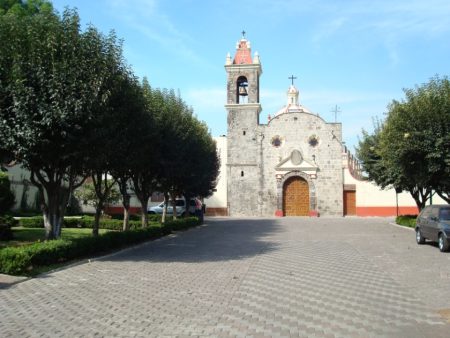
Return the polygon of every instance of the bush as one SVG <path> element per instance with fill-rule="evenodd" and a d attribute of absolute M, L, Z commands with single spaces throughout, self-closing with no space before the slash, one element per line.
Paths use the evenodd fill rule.
<path fill-rule="evenodd" d="M 12 274 L 17 275 L 32 274 L 40 267 L 69 261 L 74 259 L 81 258 L 118 249 L 145 241 L 158 238 L 168 234 L 172 231 L 183 230 L 200 224 L 197 218 L 192 217 L 168 222 L 163 225 L 154 225 L 147 228 L 136 229 L 123 232 L 110 232 L 94 237 L 82 237 L 69 240 L 55 240 L 35 243 L 28 245 L 17 247 L 8 247 L 0 250 L 0 273 Z"/>
<path fill-rule="evenodd" d="M 132 221 L 140 221 L 141 217 L 139 214 L 130 214 L 129 216 L 129 220 Z M 110 215 L 112 219 L 121 220 L 123 220 L 123 214 L 114 214 Z"/>
<path fill-rule="evenodd" d="M 396 224 L 397 224 L 408 227 L 415 228 L 417 215 L 402 215 L 396 217 Z"/>
<path fill-rule="evenodd" d="M 8 176 L 5 172 L 0 171 L 0 214 L 3 214 L 10 210 L 10 208 L 14 205 L 15 201 L 15 198 L 13 193 L 10 188 L 10 182 Z"/>
<path fill-rule="evenodd" d="M 0 240 L 4 241 L 13 239 L 13 234 L 11 228 L 15 223 L 15 221 L 13 217 L 9 216 L 0 216 Z"/>
<path fill-rule="evenodd" d="M 27 228 L 44 228 L 44 224 L 43 217 L 41 216 L 34 216 L 32 217 L 20 218 L 18 221 L 18 225 Z"/>
<path fill-rule="evenodd" d="M 76 217 L 64 218 L 63 227 L 70 228 L 92 228 L 94 223 L 94 217 L 90 216 L 83 216 L 81 217 Z M 35 216 L 33 217 L 22 218 L 18 220 L 18 225 L 28 228 L 44 228 L 43 216 Z M 122 230 L 123 226 L 123 221 L 114 219 L 101 218 L 100 221 L 99 228 L 102 229 L 116 230 L 118 231 Z M 141 227 L 140 221 L 130 221 L 130 229 L 136 229 Z"/>

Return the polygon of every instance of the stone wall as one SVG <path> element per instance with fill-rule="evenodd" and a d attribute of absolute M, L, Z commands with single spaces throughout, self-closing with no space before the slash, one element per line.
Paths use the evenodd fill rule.
<path fill-rule="evenodd" d="M 273 216 L 277 207 L 277 184 L 275 167 L 282 161 L 290 156 L 293 150 L 299 150 L 305 160 L 318 167 L 316 178 L 310 178 L 314 184 L 317 202 L 317 210 L 321 215 L 342 216 L 343 208 L 343 179 L 342 175 L 341 142 L 342 135 L 341 124 L 327 123 L 316 115 L 308 113 L 290 113 L 280 114 L 271 120 L 268 125 L 259 125 L 259 131 L 263 140 L 261 141 L 263 153 L 260 157 L 265 161 L 260 166 L 262 170 L 264 183 L 262 216 Z M 274 147 L 271 142 L 275 136 L 279 136 L 282 141 L 280 147 Z M 319 142 L 316 146 L 310 146 L 309 141 L 314 134 Z M 280 172 L 285 175 L 288 172 Z"/>

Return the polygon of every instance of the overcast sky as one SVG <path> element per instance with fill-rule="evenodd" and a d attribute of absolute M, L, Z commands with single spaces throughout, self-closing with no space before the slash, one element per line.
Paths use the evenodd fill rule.
<path fill-rule="evenodd" d="M 373 117 L 382 118 L 390 101 L 403 98 L 402 88 L 410 88 L 427 81 L 436 74 L 443 76 L 450 74 L 450 0 L 379 0 L 375 1 L 337 0 L 248 0 L 242 1 L 202 0 L 54 0 L 53 4 L 59 12 L 67 6 L 78 8 L 84 28 L 89 22 L 105 33 L 113 29 L 123 41 L 125 58 L 139 77 L 147 76 L 152 86 L 178 90 L 185 101 L 192 106 L 197 117 L 207 123 L 213 136 L 226 134 L 226 111 L 223 106 L 225 102 L 226 75 L 224 65 L 227 51 L 234 55 L 236 42 L 241 38 L 241 31 L 245 30 L 253 52 L 258 51 L 263 69 L 261 80 L 261 121 L 266 122 L 268 113 L 272 115 L 286 103 L 286 92 L 290 83 L 288 77 L 292 74 L 297 77 L 295 84 L 300 91 L 300 103 L 329 122 L 334 122 L 335 117 L 332 111 L 336 105 L 341 109 L 336 120 L 343 123 L 343 139 L 352 150 L 363 128 L 371 130 Z"/>

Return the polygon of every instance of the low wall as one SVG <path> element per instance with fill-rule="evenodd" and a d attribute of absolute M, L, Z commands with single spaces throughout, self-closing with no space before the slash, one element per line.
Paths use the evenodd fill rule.
<path fill-rule="evenodd" d="M 227 208 L 216 208 L 208 207 L 207 206 L 205 215 L 208 216 L 227 216 L 228 214 Z"/>
<path fill-rule="evenodd" d="M 356 209 L 356 216 L 380 216 L 384 217 L 388 216 L 407 215 L 417 215 L 419 212 L 417 207 L 413 206 L 399 206 L 397 211 L 397 206 L 369 206 L 365 207 L 357 206 Z"/>

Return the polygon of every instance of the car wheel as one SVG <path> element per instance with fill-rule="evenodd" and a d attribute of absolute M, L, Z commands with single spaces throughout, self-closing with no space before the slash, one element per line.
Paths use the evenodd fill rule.
<path fill-rule="evenodd" d="M 153 211 L 149 211 L 148 214 L 155 214 L 155 212 Z"/>
<path fill-rule="evenodd" d="M 417 228 L 416 231 L 416 240 L 417 244 L 424 244 L 425 242 L 425 238 L 423 237 L 421 232 L 419 228 Z"/>
<path fill-rule="evenodd" d="M 442 233 L 439 235 L 438 244 L 439 248 L 441 252 L 447 252 L 449 249 L 450 245 L 449 243 Z"/>
<path fill-rule="evenodd" d="M 185 212 L 184 212 L 180 215 L 183 219 L 185 216 Z"/>

